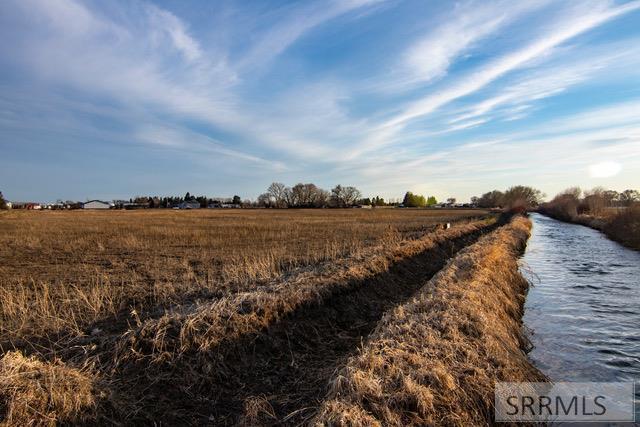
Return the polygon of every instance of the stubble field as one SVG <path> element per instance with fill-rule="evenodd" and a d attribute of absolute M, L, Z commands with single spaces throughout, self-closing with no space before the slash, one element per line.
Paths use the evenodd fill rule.
<path fill-rule="evenodd" d="M 265 210 L 8 212 L 0 215 L 0 375 L 0 415 L 10 425 L 132 422 L 145 424 L 161 420 L 173 424 L 256 425 L 309 423 L 321 408 L 333 375 L 355 354 L 386 312 L 405 303 L 460 250 L 496 228 L 496 218 L 483 210 L 354 209 L 350 210 Z"/>
<path fill-rule="evenodd" d="M 2 339 L 72 330 L 80 333 L 90 322 L 136 308 L 139 316 L 145 316 L 147 311 L 200 298 L 220 297 L 226 293 L 254 289 L 269 281 L 303 268 L 313 269 L 338 258 L 355 255 L 363 249 L 376 244 L 416 238 L 444 223 L 486 215 L 485 211 L 469 210 L 437 211 L 384 209 L 370 210 L 285 210 L 117 211 L 11 212 L 0 217 L 0 331 Z"/>

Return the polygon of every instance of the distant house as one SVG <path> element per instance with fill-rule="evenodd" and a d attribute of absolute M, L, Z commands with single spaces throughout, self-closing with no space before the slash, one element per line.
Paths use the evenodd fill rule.
<path fill-rule="evenodd" d="M 13 202 L 12 204 L 12 208 L 15 209 L 38 210 L 41 209 L 41 205 L 39 203 L 31 202 Z"/>
<path fill-rule="evenodd" d="M 12 209 L 12 202 L 8 201 L 6 201 L 7 210 L 8 209 Z"/>
<path fill-rule="evenodd" d="M 232 208 L 236 209 L 241 207 L 241 205 L 240 204 L 228 203 L 222 203 L 221 206 L 223 208 Z"/>
<path fill-rule="evenodd" d="M 111 204 L 107 202 L 98 200 L 90 200 L 92 201 L 85 202 L 82 206 L 83 209 L 109 209 L 111 208 Z"/>
<path fill-rule="evenodd" d="M 200 202 L 196 201 L 185 201 L 181 203 L 178 206 L 179 209 L 200 209 Z"/>

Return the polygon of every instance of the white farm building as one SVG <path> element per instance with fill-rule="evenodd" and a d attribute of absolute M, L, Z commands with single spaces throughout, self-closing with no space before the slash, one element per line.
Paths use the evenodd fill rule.
<path fill-rule="evenodd" d="M 178 205 L 179 209 L 200 209 L 200 202 L 196 201 L 184 201 Z"/>
<path fill-rule="evenodd" d="M 110 203 L 98 200 L 91 200 L 83 204 L 83 209 L 108 209 L 112 208 Z"/>

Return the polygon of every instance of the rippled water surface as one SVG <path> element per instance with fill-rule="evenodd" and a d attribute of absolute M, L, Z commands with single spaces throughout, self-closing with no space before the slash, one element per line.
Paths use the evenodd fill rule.
<path fill-rule="evenodd" d="M 524 258 L 523 272 L 535 283 L 528 293 L 523 322 L 533 331 L 531 337 L 535 347 L 529 355 L 536 365 L 554 381 L 640 381 L 640 253 L 626 248 L 608 239 L 601 233 L 587 227 L 560 222 L 538 214 L 532 214 L 534 226 Z"/>

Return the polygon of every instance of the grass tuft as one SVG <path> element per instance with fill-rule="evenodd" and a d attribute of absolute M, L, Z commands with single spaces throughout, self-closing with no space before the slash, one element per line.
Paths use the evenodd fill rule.
<path fill-rule="evenodd" d="M 80 423 L 87 420 L 95 408 L 94 393 L 94 378 L 88 373 L 67 366 L 59 360 L 52 363 L 39 361 L 34 357 L 25 357 L 20 352 L 14 351 L 5 354 L 0 360 L 0 417 L 3 426 L 51 426 L 62 424 Z"/>

